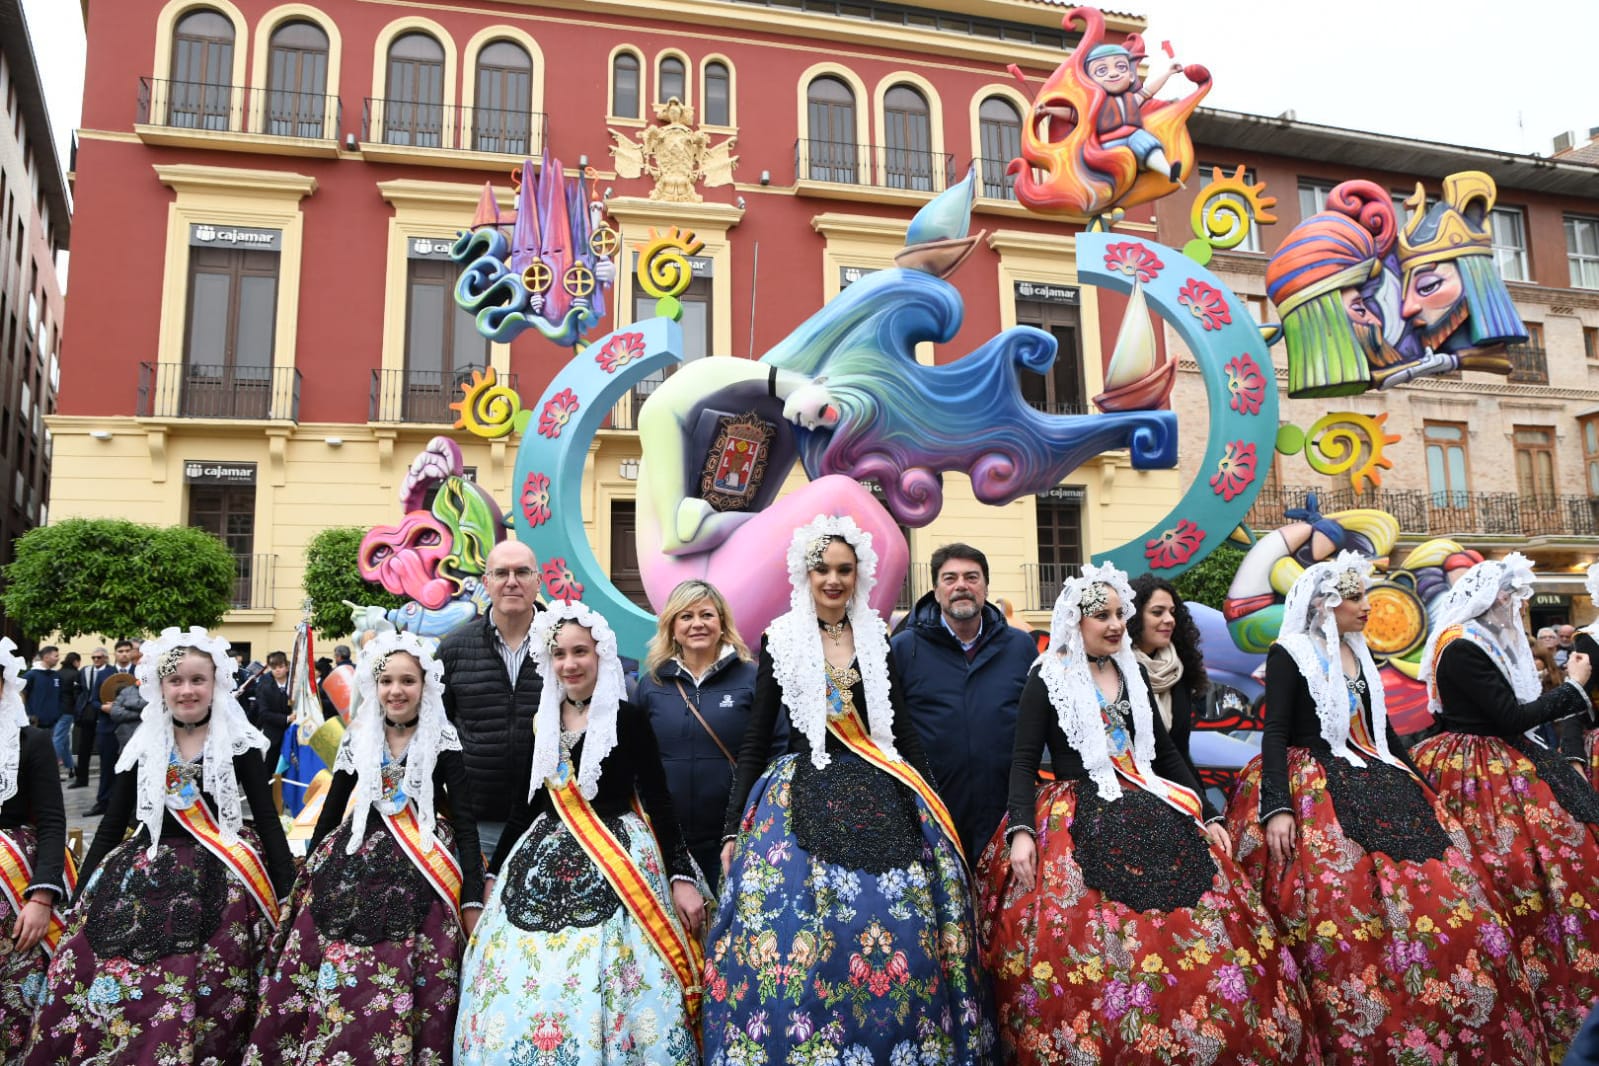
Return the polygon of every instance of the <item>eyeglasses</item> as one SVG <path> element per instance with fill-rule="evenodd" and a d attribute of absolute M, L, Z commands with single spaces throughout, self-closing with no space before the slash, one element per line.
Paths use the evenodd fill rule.
<path fill-rule="evenodd" d="M 102 654 L 94 654 L 90 657 L 95 660 L 102 660 L 107 658 L 107 656 Z"/>
<path fill-rule="evenodd" d="M 519 582 L 529 582 L 537 572 L 531 567 L 524 566 L 515 568 L 496 568 L 485 571 L 485 576 L 489 581 L 502 582 L 514 575 Z"/>

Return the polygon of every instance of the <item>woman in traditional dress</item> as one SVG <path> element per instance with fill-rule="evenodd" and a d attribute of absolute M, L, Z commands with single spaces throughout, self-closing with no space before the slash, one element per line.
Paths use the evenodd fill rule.
<path fill-rule="evenodd" d="M 723 895 L 706 951 L 706 1062 L 712 1066 L 806 1062 L 967 1064 L 987 1062 L 993 1039 L 971 917 L 969 881 L 953 821 L 931 785 L 921 745 L 893 677 L 885 623 L 868 605 L 878 566 L 870 538 L 847 516 L 820 516 L 794 533 L 787 556 L 792 608 L 773 622 L 762 643 L 754 707 L 740 752 L 725 822 Z M 767 763 L 780 713 L 788 716 L 790 753 Z"/>
<path fill-rule="evenodd" d="M 20 1064 L 36 1012 L 44 998 L 46 968 L 63 929 L 56 905 L 65 910 L 70 887 L 67 880 L 65 844 L 66 823 L 62 794 L 50 732 L 29 726 L 23 699 L 25 662 L 17 655 L 11 638 L 0 638 L 0 1066 Z"/>
<path fill-rule="evenodd" d="M 640 670 L 634 701 L 648 716 L 659 743 L 668 784 L 689 851 L 714 890 L 719 886 L 722 825 L 738 747 L 748 723 L 755 688 L 756 667 L 720 592 L 706 581 L 688 580 L 675 587 L 659 614 L 658 628 Z"/>
<path fill-rule="evenodd" d="M 296 885 L 274 965 L 263 979 L 260 1008 L 245 1059 L 247 1066 L 315 1066 L 348 1054 L 353 1062 L 375 1061 L 390 1066 L 446 1064 L 452 1053 L 462 951 L 483 906 L 483 866 L 459 739 L 443 708 L 442 666 L 413 633 L 384 633 L 366 642 L 355 670 L 361 706 L 336 756 L 334 776 L 312 838 L 310 857 Z"/>
<path fill-rule="evenodd" d="M 1153 708 L 1153 696 L 1126 637 L 1126 623 L 1135 611 L 1133 593 L 1118 568 L 1088 566 L 1062 589 L 1054 607 L 1049 648 L 1026 683 L 1021 699 L 1006 826 L 983 856 L 980 920 L 986 963 L 996 979 L 1001 1037 L 1020 1063 L 1166 1062 L 1175 1064 L 1319 1062 L 1308 1026 L 1309 1011 L 1292 962 L 1230 854 L 1230 840 Z M 1041 787 L 1036 774 L 1047 746 L 1055 779 Z"/>
<path fill-rule="evenodd" d="M 1200 635 L 1188 608 L 1171 582 L 1151 574 L 1142 574 L 1130 583 L 1138 610 L 1127 619 L 1127 631 L 1136 660 L 1148 678 L 1156 710 L 1173 744 L 1192 769 L 1193 765 L 1189 744 L 1194 719 L 1202 707 L 1209 685 L 1200 646 Z"/>
<path fill-rule="evenodd" d="M 295 871 L 261 758 L 268 741 L 248 720 L 231 693 L 232 663 L 227 642 L 196 627 L 184 632 L 173 626 L 145 645 L 137 675 L 145 706 L 140 723 L 118 761 L 111 799 L 82 868 L 83 889 L 67 936 L 60 944 L 47 975 L 47 998 L 39 1017 L 27 1066 L 81 1066 L 85 1063 L 154 1066 L 175 1062 L 234 1063 L 242 1057 L 255 1014 L 259 980 L 278 920 L 279 901 L 291 887 Z M 255 824 L 244 823 L 241 798 L 249 801 Z M 125 843 L 124 834 L 136 820 L 139 828 Z"/>
<path fill-rule="evenodd" d="M 1561 750 L 1570 758 L 1579 761 L 1591 785 L 1599 790 L 1599 717 L 1595 711 L 1593 701 L 1599 697 L 1599 677 L 1593 676 L 1592 667 L 1599 657 L 1599 616 L 1594 621 L 1576 632 L 1573 650 L 1587 657 L 1590 667 L 1590 675 L 1584 687 L 1590 701 L 1587 713 L 1568 720 L 1562 729 Z M 1599 607 L 1599 562 L 1588 567 L 1586 578 L 1586 590 L 1592 602 Z"/>
<path fill-rule="evenodd" d="M 604 619 L 581 604 L 559 604 L 535 617 L 530 640 L 544 688 L 534 722 L 535 740 L 529 801 L 515 812 L 491 860 L 489 902 L 465 954 L 456 1041 L 457 1066 L 642 1062 L 695 1066 L 699 1060 L 697 1037 L 704 897 L 676 818 L 649 718 L 624 699 L 625 683 L 614 633 Z"/>
<path fill-rule="evenodd" d="M 1552 1050 L 1570 1041 L 1599 993 L 1599 796 L 1583 774 L 1555 752 L 1523 734 L 1538 725 L 1585 713 L 1590 705 L 1583 690 L 1592 670 L 1587 656 L 1575 652 L 1566 660 L 1567 682 L 1542 695 L 1520 620 L 1522 604 L 1532 595 L 1532 566 L 1517 552 L 1502 560 L 1476 564 L 1449 590 L 1423 654 L 1420 677 L 1428 684 L 1429 707 L 1443 731 L 1412 748 L 1415 763 L 1434 785 L 1446 809 L 1458 819 L 1496 889 L 1538 1003 Z"/>
<path fill-rule="evenodd" d="M 1306 569 L 1289 591 L 1278 639 L 1267 656 L 1266 719 L 1261 756 L 1244 769 L 1228 812 L 1240 859 L 1292 949 L 1315 1010 L 1313 1026 L 1326 1062 L 1375 1065 L 1402 1061 L 1501 1064 L 1547 1062 L 1547 1047 L 1499 905 L 1458 826 L 1409 762 L 1387 719 L 1383 683 L 1363 637 L 1371 561 L 1351 551 Z"/>

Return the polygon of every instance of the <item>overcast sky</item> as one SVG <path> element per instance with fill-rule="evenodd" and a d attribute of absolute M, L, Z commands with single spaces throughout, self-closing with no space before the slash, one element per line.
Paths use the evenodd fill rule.
<path fill-rule="evenodd" d="M 1208 65 L 1216 81 L 1206 105 L 1272 116 L 1291 109 L 1303 121 L 1511 152 L 1551 154 L 1554 135 L 1574 129 L 1580 142 L 1599 121 L 1599 4 L 1591 0 L 1449 0 L 1341 0 L 1337 2 L 1213 0 L 1119 0 L 1107 9 L 1131 9 L 1147 17 L 1150 52 L 1169 39 L 1180 61 Z M 79 0 L 22 0 L 45 81 L 49 109 L 65 166 L 70 133 L 79 120 L 83 71 L 83 33 Z M 1163 93 L 1170 97 L 1187 83 L 1178 78 Z M 126 89 L 130 120 L 135 89 Z"/>

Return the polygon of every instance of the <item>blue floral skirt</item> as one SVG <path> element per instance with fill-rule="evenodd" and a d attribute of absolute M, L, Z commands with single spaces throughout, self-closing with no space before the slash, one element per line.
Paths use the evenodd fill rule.
<path fill-rule="evenodd" d="M 978 963 L 967 872 L 920 798 L 850 752 L 832 752 L 830 766 L 818 771 L 806 756 L 790 755 L 777 759 L 754 786 L 710 935 L 705 982 L 705 1060 L 711 1066 L 844 1063 L 848 1066 L 929 1066 L 988 1062 L 994 1039 L 984 978 Z"/>

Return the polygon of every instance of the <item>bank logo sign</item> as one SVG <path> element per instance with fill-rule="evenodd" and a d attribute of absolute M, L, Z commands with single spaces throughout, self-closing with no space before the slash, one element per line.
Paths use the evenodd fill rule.
<path fill-rule="evenodd" d="M 281 251 L 282 231 L 277 229 L 254 228 L 201 223 L 190 225 L 190 246 L 237 248 L 276 252 Z"/>

